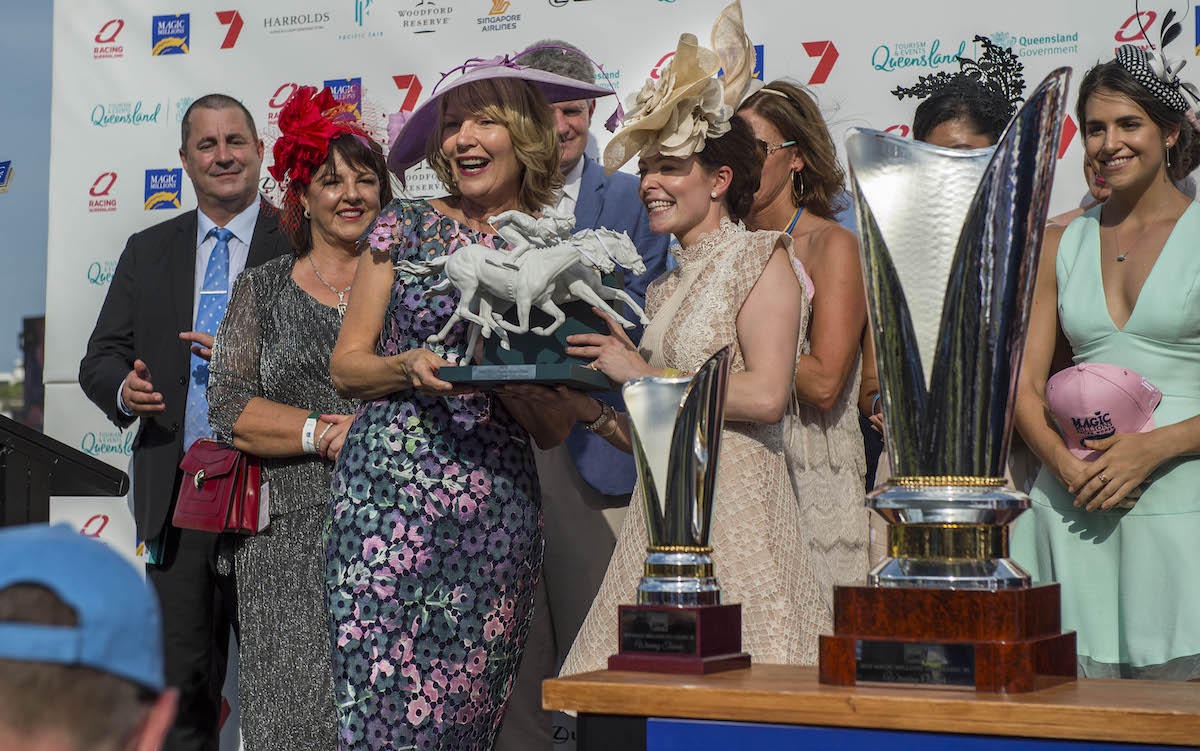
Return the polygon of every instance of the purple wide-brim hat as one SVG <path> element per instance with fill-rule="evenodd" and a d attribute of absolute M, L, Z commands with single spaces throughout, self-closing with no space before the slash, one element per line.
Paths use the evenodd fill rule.
<path fill-rule="evenodd" d="M 478 81 L 499 78 L 519 78 L 535 84 L 550 103 L 597 98 L 615 94 L 613 90 L 533 68 L 516 65 L 506 57 L 498 57 L 491 60 L 471 60 L 459 67 L 466 72 L 447 84 L 445 78 L 435 87 L 432 96 L 410 113 L 400 112 L 389 116 L 388 130 L 390 149 L 387 160 L 388 169 L 398 177 L 402 177 L 405 170 L 420 162 L 425 157 L 425 148 L 430 132 L 436 126 L 439 100 L 448 92 L 458 87 Z"/>

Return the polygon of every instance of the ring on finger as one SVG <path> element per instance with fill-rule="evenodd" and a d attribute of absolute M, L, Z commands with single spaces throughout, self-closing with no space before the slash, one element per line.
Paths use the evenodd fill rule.
<path fill-rule="evenodd" d="M 1102 484 L 1106 485 L 1110 482 L 1111 478 L 1106 475 L 1102 473 L 1097 477 Z"/>

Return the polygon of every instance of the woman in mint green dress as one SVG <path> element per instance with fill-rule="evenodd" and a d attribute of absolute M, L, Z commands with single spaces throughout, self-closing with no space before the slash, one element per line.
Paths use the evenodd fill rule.
<path fill-rule="evenodd" d="M 1113 61 L 1096 66 L 1082 80 L 1077 108 L 1086 156 L 1112 188 L 1112 197 L 1064 227 L 1046 231 L 1017 406 L 1017 428 L 1044 464 L 1031 493 L 1032 507 L 1013 525 L 1012 556 L 1038 580 L 1061 584 L 1063 628 L 1076 631 L 1080 674 L 1089 677 L 1121 677 L 1189 680 L 1200 675 L 1200 419 L 1200 207 L 1175 187 L 1200 158 L 1200 137 L 1185 116 L 1189 104 L 1180 94 L 1178 80 L 1164 82 L 1155 74 L 1146 52 L 1126 45 Z M 1070 454 L 1048 413 L 1044 389 L 1048 376 L 1068 364 L 1072 361 L 1114 364 L 1134 370 L 1163 391 L 1162 401 L 1154 413 L 1155 429 L 1147 433 L 1121 434 L 1087 444 L 1103 453 L 1091 463 Z"/>

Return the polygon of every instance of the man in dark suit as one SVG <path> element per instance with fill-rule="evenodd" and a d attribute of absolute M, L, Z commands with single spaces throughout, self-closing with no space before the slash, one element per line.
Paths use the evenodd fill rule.
<path fill-rule="evenodd" d="M 158 593 L 164 618 L 166 682 L 180 690 L 179 712 L 165 748 L 184 750 L 216 749 L 230 626 L 236 627 L 236 601 L 232 574 L 216 570 L 220 535 L 172 528 L 170 520 L 180 481 L 178 466 L 190 442 L 210 434 L 207 422 L 207 363 L 199 357 L 207 353 L 237 273 L 291 250 L 278 225 L 278 213 L 257 194 L 263 149 L 250 114 L 236 99 L 213 93 L 194 102 L 183 118 L 180 157 L 195 191 L 198 208 L 131 236 L 121 257 L 80 367 L 79 383 L 90 399 L 122 430 L 142 418 L 133 446 L 133 490 L 137 532 L 152 553 L 147 575 Z"/>
<path fill-rule="evenodd" d="M 616 544 L 612 522 L 622 520 L 637 476 L 633 458 L 577 424 L 561 447 L 535 453 L 541 487 L 544 540 L 543 568 L 531 628 L 497 744 L 497 751 L 563 748 L 573 729 L 564 715 L 556 725 L 550 713 L 541 710 L 541 681 L 554 676 L 571 646 L 599 588 Z M 561 148 L 561 169 L 566 182 L 555 207 L 560 213 L 574 213 L 576 230 L 603 227 L 628 233 L 645 262 L 647 272 L 628 281 L 625 289 L 641 303 L 649 283 L 668 269 L 668 237 L 652 234 L 636 176 L 625 173 L 605 174 L 604 168 L 585 154 L 596 99 L 553 104 Z M 596 81 L 593 65 L 570 44 L 557 40 L 545 40 L 531 46 L 540 48 L 519 56 L 517 63 L 592 83 Z M 619 394 L 595 394 L 621 409 Z M 629 332 L 635 342 L 641 337 L 639 329 Z"/>

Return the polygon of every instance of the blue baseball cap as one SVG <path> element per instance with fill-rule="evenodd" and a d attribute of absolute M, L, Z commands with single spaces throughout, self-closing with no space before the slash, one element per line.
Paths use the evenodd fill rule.
<path fill-rule="evenodd" d="M 157 596 L 133 566 L 103 542 L 81 535 L 66 525 L 28 525 L 0 529 L 0 590 L 15 584 L 36 584 L 48 588 L 76 611 L 78 623 L 74 627 L 16 622 L 0 622 L 0 658 L 88 666 L 131 681 L 159 693 L 165 688 L 162 628 Z"/>

